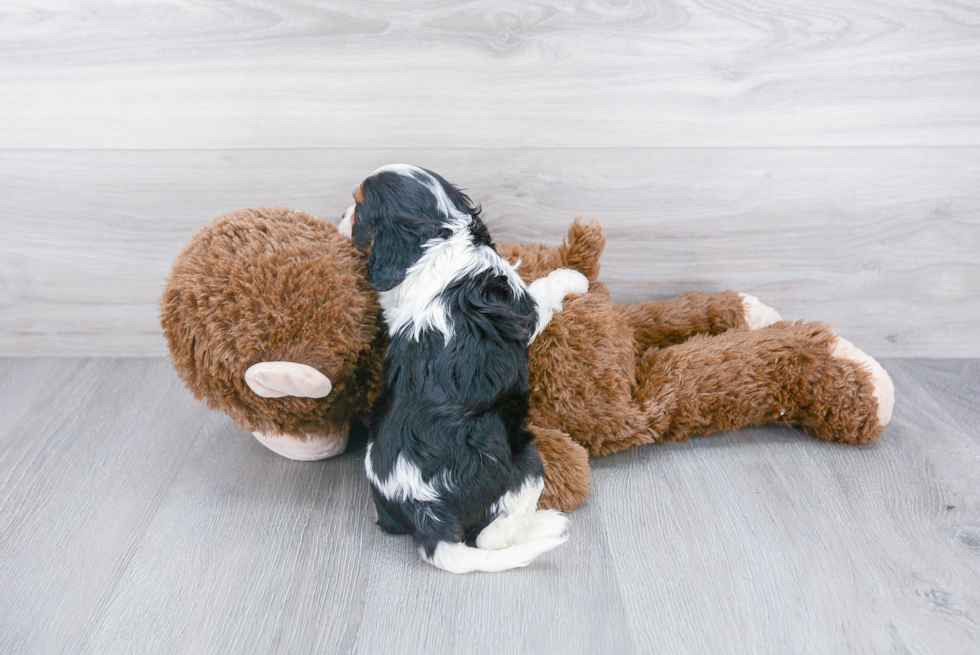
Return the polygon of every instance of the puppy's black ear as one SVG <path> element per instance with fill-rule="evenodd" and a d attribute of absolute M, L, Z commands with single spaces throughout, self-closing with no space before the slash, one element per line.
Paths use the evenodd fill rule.
<path fill-rule="evenodd" d="M 409 221 L 395 219 L 378 221 L 368 260 L 368 281 L 376 291 L 387 291 L 395 287 L 405 278 L 407 270 L 422 256 L 425 237 L 419 233 L 418 228 Z"/>

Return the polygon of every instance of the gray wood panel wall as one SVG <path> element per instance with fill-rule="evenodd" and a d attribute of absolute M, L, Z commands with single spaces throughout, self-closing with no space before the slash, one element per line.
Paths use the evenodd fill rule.
<path fill-rule="evenodd" d="M 379 2 L 78 2 L 59 4 L 26 0 L 0 10 L 0 354 L 160 355 L 165 352 L 154 305 L 170 262 L 191 232 L 214 215 L 241 206 L 283 203 L 338 218 L 357 182 L 380 164 L 403 160 L 434 168 L 465 187 L 482 203 L 497 238 L 559 242 L 568 222 L 578 214 L 599 219 L 610 236 L 602 273 L 620 302 L 662 297 L 694 288 L 754 292 L 789 318 L 825 319 L 861 347 L 878 356 L 980 356 L 980 139 L 980 6 L 941 0 L 699 3 L 623 1 L 407 3 Z"/>

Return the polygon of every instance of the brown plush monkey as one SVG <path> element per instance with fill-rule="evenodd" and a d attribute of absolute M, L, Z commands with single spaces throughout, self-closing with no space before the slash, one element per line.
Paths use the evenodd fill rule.
<path fill-rule="evenodd" d="M 788 323 L 751 295 L 691 292 L 677 298 L 626 305 L 613 305 L 607 287 L 597 280 L 604 239 L 598 224 L 574 221 L 561 247 L 504 243 L 497 248 L 509 261 L 523 260 L 519 270 L 527 283 L 561 266 L 581 271 L 591 282 L 587 294 L 570 298 L 530 347 L 531 428 L 545 466 L 546 482 L 539 506 L 568 511 L 582 504 L 591 485 L 588 458 L 645 444 L 765 423 L 790 423 L 819 438 L 857 444 L 875 439 L 891 418 L 894 392 L 890 378 L 878 363 L 820 323 Z M 307 213 L 283 208 L 240 210 L 216 218 L 195 233 L 175 261 L 161 301 L 161 318 L 174 366 L 193 394 L 224 413 L 274 451 L 291 459 L 323 459 L 344 451 L 352 421 L 365 419 L 377 389 L 386 341 L 375 294 L 366 281 L 365 258 L 331 223 Z"/>

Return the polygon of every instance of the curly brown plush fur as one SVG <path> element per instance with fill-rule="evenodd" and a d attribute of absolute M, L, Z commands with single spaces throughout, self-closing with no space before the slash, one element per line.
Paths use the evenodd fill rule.
<path fill-rule="evenodd" d="M 161 319 L 174 367 L 197 399 L 205 399 L 210 407 L 224 412 L 247 430 L 302 437 L 347 431 L 350 420 L 366 411 L 376 390 L 384 348 L 384 335 L 375 293 L 367 283 L 364 256 L 348 241 L 338 237 L 334 226 L 310 214 L 282 208 L 237 211 L 217 217 L 196 232 L 174 262 L 161 302 Z M 251 364 L 263 361 L 294 361 L 319 369 L 334 383 L 328 402 L 313 398 L 261 398 L 245 384 L 244 373 Z"/>
<path fill-rule="evenodd" d="M 597 224 L 575 220 L 563 245 L 501 244 L 497 250 L 511 261 L 523 260 L 519 271 L 528 282 L 561 267 L 574 267 L 591 280 L 588 293 L 568 299 L 530 349 L 531 408 L 528 422 L 545 465 L 546 486 L 539 506 L 570 510 L 582 503 L 591 485 L 587 455 L 599 455 L 658 441 L 770 422 L 792 423 L 818 437 L 856 444 L 876 438 L 882 431 L 873 381 L 868 369 L 835 354 L 836 337 L 824 323 L 779 323 L 754 331 L 747 329 L 743 300 L 733 292 L 710 294 L 692 292 L 675 299 L 614 306 L 607 288 L 597 279 L 604 238 Z M 236 211 L 218 218 L 199 230 L 176 260 L 161 303 L 161 316 L 175 368 L 195 395 L 228 414 L 245 429 L 301 438 L 342 430 L 370 407 L 385 346 L 375 294 L 366 282 L 363 256 L 330 224 L 306 213 L 279 208 Z M 244 370 L 260 361 L 292 361 L 313 366 L 333 381 L 334 389 L 326 398 L 259 398 L 244 384 Z"/>

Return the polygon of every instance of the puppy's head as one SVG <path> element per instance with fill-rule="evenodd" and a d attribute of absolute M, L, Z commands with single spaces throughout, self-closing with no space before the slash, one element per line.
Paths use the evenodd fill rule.
<path fill-rule="evenodd" d="M 387 291 L 395 287 L 405 278 L 407 270 L 422 257 L 425 244 L 435 238 L 446 238 L 457 231 L 466 229 L 473 233 L 475 242 L 489 243 L 489 236 L 479 217 L 480 209 L 460 190 L 435 173 L 413 165 L 395 164 L 379 168 L 354 191 L 355 204 L 346 214 L 341 229 L 349 225 L 356 246 L 370 251 L 368 262 L 368 281 L 378 291 Z"/>

